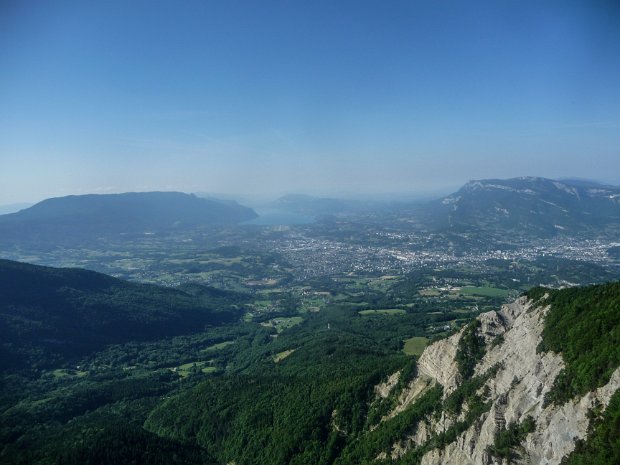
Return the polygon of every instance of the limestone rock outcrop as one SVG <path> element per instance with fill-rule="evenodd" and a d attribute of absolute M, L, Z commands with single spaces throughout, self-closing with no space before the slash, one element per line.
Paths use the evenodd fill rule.
<path fill-rule="evenodd" d="M 491 404 L 490 409 L 474 420 L 466 430 L 457 435 L 456 440 L 440 448 L 429 448 L 422 460 L 422 465 L 489 465 L 503 463 L 489 454 L 489 446 L 493 445 L 497 431 L 502 430 L 510 423 L 522 423 L 529 415 L 536 421 L 534 430 L 526 435 L 519 448 L 517 463 L 530 464 L 559 465 L 562 459 L 574 450 L 576 440 L 586 438 L 589 424 L 588 412 L 595 406 L 608 406 L 611 397 L 620 387 L 620 368 L 616 370 L 606 385 L 562 405 L 544 405 L 544 399 L 564 365 L 561 355 L 548 352 L 537 352 L 544 326 L 544 317 L 549 307 L 533 305 L 525 296 L 512 303 L 504 306 L 498 311 L 479 315 L 478 335 L 487 343 L 487 351 L 475 368 L 475 375 L 491 374 L 479 390 Z M 425 390 L 436 383 L 443 385 L 445 400 L 460 384 L 455 358 L 463 331 L 428 346 L 418 360 L 418 374 L 401 393 L 396 407 L 389 416 L 397 415 L 419 398 Z M 444 412 L 439 418 L 435 416 L 419 423 L 415 431 L 393 445 L 384 457 L 398 458 L 414 447 L 422 446 L 435 436 L 445 431 L 457 422 L 462 421 L 467 410 L 466 404 L 462 413 L 451 416 Z"/>

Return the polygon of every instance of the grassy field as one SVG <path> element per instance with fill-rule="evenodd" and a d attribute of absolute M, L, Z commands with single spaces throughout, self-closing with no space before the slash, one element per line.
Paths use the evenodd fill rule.
<path fill-rule="evenodd" d="M 464 295 L 471 295 L 487 297 L 507 297 L 509 292 L 508 290 L 491 287 L 477 287 L 469 286 L 467 287 L 463 287 L 459 292 Z"/>
<path fill-rule="evenodd" d="M 368 287 L 376 291 L 384 292 L 394 285 L 394 280 L 390 277 L 383 277 L 381 278 L 372 280 L 368 283 Z"/>
<path fill-rule="evenodd" d="M 359 314 L 363 316 L 374 315 L 403 315 L 407 312 L 403 309 L 377 309 L 375 310 L 362 310 L 358 312 Z"/>
<path fill-rule="evenodd" d="M 201 352 L 209 352 L 219 350 L 224 348 L 234 343 L 233 339 L 229 341 L 226 341 L 212 345 L 206 348 L 201 350 Z"/>
<path fill-rule="evenodd" d="M 404 343 L 403 352 L 407 355 L 413 355 L 417 356 L 421 355 L 428 342 L 428 338 L 424 337 L 413 337 L 403 341 Z"/>
<path fill-rule="evenodd" d="M 304 318 L 297 316 L 294 317 L 282 318 L 277 318 L 273 320 L 274 326 L 279 333 L 294 326 L 302 323 Z"/>
<path fill-rule="evenodd" d="M 271 327 L 275 328 L 278 333 L 280 333 L 287 329 L 288 329 L 303 322 L 303 318 L 298 316 L 292 317 L 281 317 L 275 318 L 266 322 L 262 322 L 261 325 L 267 327 Z"/>
<path fill-rule="evenodd" d="M 429 297 L 434 296 L 438 296 L 440 295 L 440 291 L 437 289 L 430 288 L 428 289 L 423 289 L 418 291 L 420 295 Z"/>
<path fill-rule="evenodd" d="M 280 352 L 273 356 L 273 362 L 278 363 L 286 358 L 292 354 L 295 350 L 296 349 L 290 349 L 292 350 L 288 350 Z"/>
<path fill-rule="evenodd" d="M 321 310 L 325 305 L 325 300 L 317 298 L 308 298 L 303 300 L 302 299 L 301 307 L 299 310 L 300 313 L 311 312 L 317 312 Z"/>
<path fill-rule="evenodd" d="M 52 371 L 52 374 L 55 378 L 76 377 L 80 378 L 88 375 L 87 371 L 74 370 L 64 369 L 56 369 Z"/>
<path fill-rule="evenodd" d="M 218 370 L 217 368 L 212 366 L 204 366 L 209 362 L 203 361 L 197 361 L 184 364 L 174 368 L 170 368 L 171 371 L 176 372 L 180 377 L 184 378 L 190 375 L 194 369 L 194 367 L 198 369 L 204 373 L 212 373 Z"/>

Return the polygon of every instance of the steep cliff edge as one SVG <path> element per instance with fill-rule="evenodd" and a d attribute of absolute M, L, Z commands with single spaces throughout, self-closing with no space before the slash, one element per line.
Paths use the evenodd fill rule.
<path fill-rule="evenodd" d="M 433 413 L 412 427 L 407 434 L 377 456 L 376 460 L 403 463 L 477 465 L 513 463 L 532 464 L 559 464 L 594 432 L 594 418 L 601 415 L 620 386 L 618 352 L 620 286 L 616 283 L 573 291 L 537 290 L 496 312 L 485 313 L 459 332 L 427 347 L 418 362 L 418 374 L 400 394 L 397 405 L 385 419 L 397 417 L 415 405 L 433 385 L 443 386 L 442 400 Z"/>

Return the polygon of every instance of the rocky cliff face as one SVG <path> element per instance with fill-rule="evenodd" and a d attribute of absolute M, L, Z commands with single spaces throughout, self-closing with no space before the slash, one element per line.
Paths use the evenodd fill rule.
<path fill-rule="evenodd" d="M 620 368 L 616 370 L 606 385 L 562 405 L 544 405 L 544 399 L 564 365 L 561 355 L 549 352 L 537 353 L 537 347 L 541 340 L 547 308 L 534 305 L 524 297 L 511 304 L 503 306 L 500 311 L 486 313 L 478 316 L 477 335 L 487 346 L 486 354 L 476 363 L 474 378 L 481 380 L 475 392 L 490 408 L 472 419 L 468 412 L 472 411 L 471 400 L 465 400 L 458 413 L 445 411 L 418 424 L 414 432 L 396 443 L 379 458 L 399 458 L 409 450 L 421 447 L 426 451 L 421 460 L 422 465 L 484 465 L 508 463 L 505 458 L 497 457 L 489 452 L 494 445 L 497 431 L 506 431 L 507 424 L 523 424 L 529 416 L 535 421 L 533 430 L 524 435 L 517 446 L 511 463 L 536 464 L 557 464 L 575 449 L 575 441 L 586 437 L 589 424 L 589 412 L 594 407 L 606 407 L 615 391 L 620 387 Z M 459 343 L 465 330 L 428 346 L 418 361 L 418 375 L 399 396 L 397 406 L 388 417 L 397 415 L 414 402 L 431 386 L 437 383 L 442 384 L 444 402 L 462 385 L 456 359 Z M 381 393 L 386 395 L 387 386 Z M 440 436 L 445 439 L 437 441 Z"/>

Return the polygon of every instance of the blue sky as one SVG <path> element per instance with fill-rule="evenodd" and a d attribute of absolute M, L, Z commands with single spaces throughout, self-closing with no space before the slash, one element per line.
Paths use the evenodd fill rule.
<path fill-rule="evenodd" d="M 328 194 L 439 191 L 453 189 L 470 179 L 530 175 L 591 178 L 620 182 L 620 7 L 614 1 L 277 1 L 105 1 L 5 1 L 0 6 L 0 204 L 71 194 L 147 190 L 172 190 L 275 195 L 289 191 Z"/>

